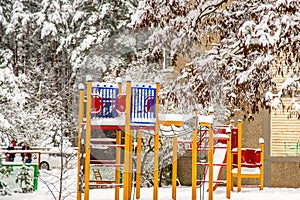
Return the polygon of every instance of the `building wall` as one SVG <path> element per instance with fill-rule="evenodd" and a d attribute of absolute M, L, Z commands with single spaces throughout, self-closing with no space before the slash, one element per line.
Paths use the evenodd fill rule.
<path fill-rule="evenodd" d="M 299 159 L 292 161 L 294 160 L 286 160 L 282 159 L 277 161 L 277 159 L 273 159 L 271 162 L 271 167 L 270 171 L 271 173 L 270 186 L 273 187 L 284 187 L 299 188 L 300 186 L 300 175 L 299 170 L 300 172 L 300 163 Z"/>
<path fill-rule="evenodd" d="M 271 156 L 271 115 L 264 112 L 265 119 L 263 124 L 265 133 L 264 132 L 264 136 L 269 139 L 265 141 L 265 178 L 266 186 L 275 187 L 284 187 L 299 188 L 300 186 L 300 158 L 295 156 L 291 157 L 277 157 Z"/>

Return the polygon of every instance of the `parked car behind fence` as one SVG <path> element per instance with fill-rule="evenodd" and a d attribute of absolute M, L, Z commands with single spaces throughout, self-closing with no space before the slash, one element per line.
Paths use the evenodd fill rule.
<path fill-rule="evenodd" d="M 46 169 L 48 170 L 56 168 L 72 168 L 76 167 L 77 161 L 77 152 L 75 149 L 71 148 L 67 148 L 62 151 L 58 148 L 56 147 L 33 147 L 31 151 L 32 153 L 32 163 L 38 163 L 41 170 L 42 169 Z M 20 154 L 21 151 L 20 148 L 15 148 L 15 150 L 10 152 L 15 152 L 16 156 L 14 162 L 22 162 L 22 158 Z M 9 152 L 5 149 L 4 148 L 0 148 L 1 150 L 3 162 L 5 161 L 5 154 Z"/>

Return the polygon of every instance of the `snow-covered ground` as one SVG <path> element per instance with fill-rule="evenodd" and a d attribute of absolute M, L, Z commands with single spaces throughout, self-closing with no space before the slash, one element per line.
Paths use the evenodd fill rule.
<path fill-rule="evenodd" d="M 232 200 L 295 200 L 300 199 L 300 188 L 295 189 L 291 188 L 264 188 L 263 192 L 256 188 L 242 188 L 242 192 L 239 193 L 235 192 L 231 192 Z M 19 199 L 26 200 L 50 200 L 55 199 L 49 191 L 48 187 L 58 186 L 60 184 L 55 180 L 59 172 L 58 170 L 44 171 L 44 170 L 39 173 L 41 178 L 48 183 L 48 186 L 40 181 L 39 182 L 38 190 L 32 193 L 22 194 L 18 193 L 14 193 L 10 196 L 0 196 L 0 200 L 15 200 Z M 76 200 L 76 169 L 73 169 L 68 172 L 68 179 L 66 180 L 67 188 L 68 189 L 64 189 L 63 196 L 68 196 L 64 199 L 69 200 Z M 90 200 L 114 200 L 114 189 L 90 189 Z M 191 199 L 191 187 L 177 187 L 177 200 L 186 200 Z M 172 192 L 171 187 L 164 187 L 159 189 L 158 196 L 160 200 L 171 200 Z M 226 199 L 226 187 L 218 187 L 214 194 L 214 200 L 222 200 Z M 153 188 L 141 188 L 141 200 L 152 200 L 153 192 Z M 197 194 L 197 199 L 199 199 L 200 192 L 198 189 Z M 121 189 L 121 194 L 120 199 L 122 199 L 122 194 L 123 190 Z M 56 196 L 57 199 L 57 193 L 54 192 Z M 55 184 L 53 186 L 51 182 Z"/>

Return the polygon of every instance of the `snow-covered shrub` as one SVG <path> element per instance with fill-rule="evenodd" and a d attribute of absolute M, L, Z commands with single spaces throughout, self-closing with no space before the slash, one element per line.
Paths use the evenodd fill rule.
<path fill-rule="evenodd" d="M 33 178 L 31 174 L 30 173 L 30 168 L 28 166 L 24 165 L 21 168 L 20 172 L 18 174 L 16 179 L 16 183 L 20 183 L 20 190 L 18 192 L 26 193 L 34 191 L 33 190 Z"/>
<path fill-rule="evenodd" d="M 3 167 L 2 164 L 2 156 L 0 153 L 0 194 L 3 195 L 11 195 L 11 190 L 7 184 L 2 177 L 7 176 L 11 169 L 6 167 Z"/>

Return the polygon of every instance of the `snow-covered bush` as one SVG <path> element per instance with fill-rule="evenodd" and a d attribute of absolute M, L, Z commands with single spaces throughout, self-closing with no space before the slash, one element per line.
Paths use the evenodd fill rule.
<path fill-rule="evenodd" d="M 18 174 L 15 182 L 20 184 L 20 190 L 18 192 L 26 193 L 34 191 L 33 190 L 33 177 L 30 173 L 30 167 L 23 165 L 20 170 Z"/>
<path fill-rule="evenodd" d="M 5 167 L 3 167 L 2 162 L 2 154 L 0 154 L 0 194 L 3 195 L 10 195 L 12 194 L 11 190 L 5 181 L 4 181 L 3 177 L 8 175 L 8 174 L 11 170 L 11 168 Z"/>

